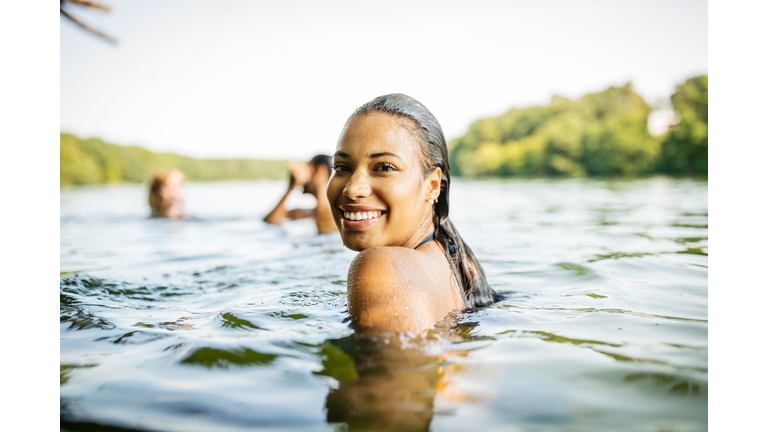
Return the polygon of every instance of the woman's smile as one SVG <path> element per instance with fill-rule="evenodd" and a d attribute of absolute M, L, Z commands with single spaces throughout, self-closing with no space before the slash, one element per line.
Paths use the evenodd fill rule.
<path fill-rule="evenodd" d="M 352 205 L 343 205 L 338 208 L 339 213 L 342 217 L 342 223 L 344 228 L 350 230 L 357 231 L 366 229 L 380 221 L 387 211 L 382 209 L 368 206 Z"/>
<path fill-rule="evenodd" d="M 344 216 L 345 220 L 355 221 L 378 218 L 382 214 L 379 210 L 375 212 L 344 212 Z"/>

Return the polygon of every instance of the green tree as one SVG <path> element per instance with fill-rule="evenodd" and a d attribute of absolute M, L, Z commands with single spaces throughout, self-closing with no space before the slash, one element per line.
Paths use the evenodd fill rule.
<path fill-rule="evenodd" d="M 66 135 L 62 134 L 60 137 L 60 185 L 87 184 L 96 184 L 102 182 L 101 172 L 98 161 L 94 159 L 91 155 L 81 149 L 77 138 L 71 135 Z"/>
<path fill-rule="evenodd" d="M 577 102 L 555 95 L 549 105 L 510 110 L 499 117 L 482 119 L 472 124 L 465 135 L 451 142 L 449 158 L 452 168 L 458 175 L 476 176 L 557 175 L 571 176 L 598 175 L 634 175 L 646 172 L 654 166 L 660 154 L 660 142 L 647 131 L 647 120 L 650 109 L 643 99 L 628 84 L 622 87 L 612 87 L 602 92 L 587 95 Z"/>
<path fill-rule="evenodd" d="M 584 163 L 588 173 L 594 175 L 634 175 L 646 172 L 652 169 L 660 154 L 660 141 L 649 133 L 646 122 L 651 109 L 640 96 L 632 91 L 629 84 L 620 88 L 612 87 L 603 92 L 585 96 L 582 101 L 592 113 L 594 120 L 589 123 L 583 138 Z"/>
<path fill-rule="evenodd" d="M 671 129 L 662 145 L 662 156 L 658 166 L 658 171 L 677 174 L 707 175 L 708 171 L 708 75 L 702 75 L 687 80 L 682 84 L 677 86 L 676 92 L 672 95 L 671 100 L 679 120 Z"/>

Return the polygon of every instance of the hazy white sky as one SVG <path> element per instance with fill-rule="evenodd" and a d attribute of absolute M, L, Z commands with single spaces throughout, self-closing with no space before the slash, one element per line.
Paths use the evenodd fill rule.
<path fill-rule="evenodd" d="M 107 14 L 70 7 L 71 13 L 120 40 L 116 48 L 84 32 L 65 20 L 61 20 L 61 131 L 124 145 L 140 145 L 155 151 L 169 151 L 196 157 L 308 158 L 317 153 L 332 153 L 340 130 L 348 115 L 358 106 L 381 94 L 403 92 L 421 101 L 436 115 L 449 139 L 460 136 L 475 119 L 503 113 L 510 108 L 548 103 L 553 93 L 573 98 L 631 81 L 636 91 L 652 103 L 666 99 L 682 80 L 708 71 L 707 2 L 694 0 L 592 1 L 380 1 L 102 0 L 114 9 Z"/>

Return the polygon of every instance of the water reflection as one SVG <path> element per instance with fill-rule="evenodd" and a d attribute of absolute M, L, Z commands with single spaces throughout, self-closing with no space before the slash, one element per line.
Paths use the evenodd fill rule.
<path fill-rule="evenodd" d="M 323 369 L 315 374 L 333 377 L 339 385 L 329 391 L 325 405 L 328 423 L 345 423 L 348 430 L 399 431 L 428 431 L 434 414 L 435 398 L 438 394 L 454 401 L 472 400 L 450 389 L 451 375 L 462 372 L 461 366 L 445 362 L 446 355 L 466 355 L 465 351 L 444 351 L 447 340 L 462 341 L 472 328 L 471 324 L 457 326 L 449 331 L 440 330 L 417 342 L 401 340 L 397 338 L 375 337 L 359 333 L 345 338 L 328 340 L 320 347 Z"/>
<path fill-rule="evenodd" d="M 624 383 L 638 383 L 647 382 L 652 384 L 656 388 L 668 389 L 669 394 L 680 396 L 697 396 L 702 392 L 701 385 L 697 383 L 675 376 L 658 373 L 635 373 L 627 375 L 624 379 Z"/>
<path fill-rule="evenodd" d="M 327 417 L 328 423 L 346 423 L 348 430 L 405 431 L 427 431 L 432 420 L 434 401 L 437 389 L 439 364 L 438 355 L 431 355 L 420 347 L 403 348 L 396 342 L 384 339 L 366 340 L 353 336 L 347 338 L 327 341 L 323 351 L 326 356 L 323 370 L 317 374 L 332 376 L 339 382 L 338 387 L 330 390 L 326 400 Z"/>
<path fill-rule="evenodd" d="M 92 313 L 79 308 L 62 308 L 60 315 L 60 324 L 69 323 L 68 329 L 83 330 L 95 328 L 99 329 L 108 330 L 114 329 L 115 325 L 107 320 Z"/>
<path fill-rule="evenodd" d="M 261 330 L 261 328 L 253 324 L 249 321 L 244 319 L 239 318 L 231 313 L 221 313 L 220 316 L 222 320 L 222 326 L 225 327 L 239 329 L 254 329 Z"/>
<path fill-rule="evenodd" d="M 267 354 L 252 350 L 248 348 L 232 349 L 221 349 L 206 347 L 202 347 L 194 350 L 180 362 L 184 364 L 190 364 L 202 366 L 209 368 L 228 368 L 232 365 L 241 366 L 266 365 L 272 363 L 277 356 L 273 354 Z"/>
<path fill-rule="evenodd" d="M 73 372 L 79 369 L 83 369 L 90 368 L 97 366 L 96 364 L 75 365 L 69 364 L 60 364 L 60 385 L 64 385 L 67 381 L 68 382 Z"/>
<path fill-rule="evenodd" d="M 542 331 L 529 331 L 520 333 L 524 334 L 537 335 L 542 341 L 561 343 L 569 343 L 578 346 L 584 344 L 589 346 L 592 345 L 599 345 L 615 347 L 619 347 L 623 345 L 593 340 L 575 339 L 560 336 L 555 334 Z M 508 333 L 513 331 L 503 332 Z"/>
<path fill-rule="evenodd" d="M 168 337 L 168 335 L 144 332 L 142 331 L 132 331 L 116 337 L 102 337 L 94 339 L 95 342 L 104 341 L 115 344 L 138 344 L 150 342 Z"/>

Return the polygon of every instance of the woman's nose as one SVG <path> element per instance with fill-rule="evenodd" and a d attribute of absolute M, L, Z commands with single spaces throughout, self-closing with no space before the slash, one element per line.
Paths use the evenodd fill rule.
<path fill-rule="evenodd" d="M 350 177 L 344 189 L 343 194 L 348 198 L 354 200 L 366 197 L 370 194 L 371 190 L 368 176 L 364 172 L 356 171 Z"/>

